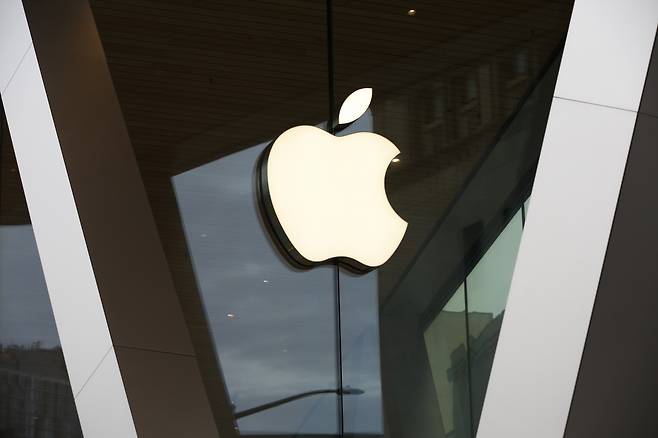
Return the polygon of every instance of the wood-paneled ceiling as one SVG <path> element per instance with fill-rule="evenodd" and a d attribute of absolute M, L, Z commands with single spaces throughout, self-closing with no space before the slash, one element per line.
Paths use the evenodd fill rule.
<path fill-rule="evenodd" d="M 92 0 L 91 2 L 112 75 L 134 146 L 143 171 L 176 173 L 231 152 L 271 139 L 287 127 L 304 123 L 317 123 L 328 119 L 326 20 L 326 2 L 302 0 L 283 1 L 261 0 L 242 2 L 171 0 Z M 540 39 L 564 28 L 568 1 L 546 2 L 541 0 L 393 1 L 338 1 L 334 1 L 334 29 L 337 99 L 341 100 L 357 86 L 367 84 L 375 87 L 376 103 L 425 77 L 478 62 L 502 48 L 530 38 Z M 406 14 L 412 3 L 417 12 L 414 17 Z M 468 34 L 479 34 L 479 39 L 464 39 Z"/>

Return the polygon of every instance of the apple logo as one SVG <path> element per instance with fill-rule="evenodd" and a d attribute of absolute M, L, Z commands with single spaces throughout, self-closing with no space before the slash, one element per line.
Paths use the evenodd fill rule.
<path fill-rule="evenodd" d="M 366 272 L 385 263 L 397 249 L 406 231 L 407 222 L 400 218 L 389 203 L 385 190 L 385 175 L 390 163 L 400 152 L 394 144 L 383 136 L 369 132 L 359 132 L 339 137 L 313 126 L 302 125 L 288 129 L 272 142 L 264 151 L 257 168 L 257 189 L 262 212 L 269 229 L 279 247 L 296 266 L 308 267 L 335 259 L 354 270 Z M 368 109 L 372 96 L 372 88 L 363 88 L 352 93 L 342 105 L 336 130 L 340 131 L 363 115 Z"/>

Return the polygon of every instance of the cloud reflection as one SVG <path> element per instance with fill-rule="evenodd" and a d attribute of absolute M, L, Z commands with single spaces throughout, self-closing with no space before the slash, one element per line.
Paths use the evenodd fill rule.
<path fill-rule="evenodd" d="M 267 144 L 263 143 L 193 169 L 174 177 L 173 183 L 197 280 L 223 374 L 232 402 L 239 411 L 302 392 L 337 387 L 337 368 L 334 305 L 335 283 L 333 266 L 324 266 L 305 271 L 293 270 L 276 251 L 261 223 L 254 195 L 254 170 L 260 154 Z M 381 433 L 381 400 L 377 322 L 376 274 L 351 281 L 354 294 L 363 297 L 350 300 L 350 315 L 358 315 L 358 322 L 344 340 L 353 347 L 345 359 L 351 368 L 350 379 L 367 392 L 359 397 L 358 404 L 345 402 L 352 418 L 358 412 L 361 430 Z M 242 433 L 337 433 L 338 423 L 336 396 L 323 395 L 297 401 L 239 420 Z M 371 124 L 369 113 L 361 123 Z"/>

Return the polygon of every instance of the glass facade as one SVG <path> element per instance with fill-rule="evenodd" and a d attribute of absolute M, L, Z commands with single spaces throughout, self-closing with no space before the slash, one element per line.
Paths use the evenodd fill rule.
<path fill-rule="evenodd" d="M 334 273 L 330 266 L 301 272 L 290 269 L 271 244 L 263 230 L 252 191 L 252 174 L 265 143 L 232 154 L 174 176 L 172 181 L 197 285 L 206 314 L 228 393 L 238 418 L 247 409 L 306 392 L 333 389 L 333 393 L 325 393 L 307 397 L 240 418 L 238 424 L 242 433 L 310 433 L 333 434 L 337 432 L 337 405 L 336 401 L 337 375 L 334 345 L 336 341 L 333 312 L 334 300 Z"/>
<path fill-rule="evenodd" d="M 472 429 L 468 369 L 468 341 L 464 285 L 462 283 L 424 332 L 425 345 L 427 356 L 438 404 L 442 430 L 446 436 L 463 437 L 469 437 Z"/>
<path fill-rule="evenodd" d="M 476 431 L 521 231 L 522 205 L 530 193 L 573 1 L 427 2 L 409 7 L 393 1 L 338 2 L 254 1 L 232 5 L 174 0 L 155 3 L 91 0 L 93 11 L 160 235 L 192 337 L 220 435 L 364 435 L 402 437 L 473 437 Z M 293 266 L 281 254 L 266 229 L 256 198 L 255 171 L 262 150 L 288 128 L 303 124 L 327 128 L 345 97 L 363 86 L 375 91 L 369 111 L 339 136 L 359 131 L 375 132 L 391 140 L 402 153 L 389 167 L 385 186 L 392 206 L 410 225 L 394 256 L 380 268 L 361 276 L 331 263 L 304 271 Z"/>
<path fill-rule="evenodd" d="M 477 426 L 482 408 L 497 341 L 505 308 L 522 231 L 522 212 L 518 211 L 465 279 L 466 300 L 468 324 L 470 381 L 473 425 Z"/>
<path fill-rule="evenodd" d="M 0 438 L 83 438 L 80 426 L 44 277 L 15 158 L 2 108 L 0 106 Z"/>
<path fill-rule="evenodd" d="M 452 296 L 424 331 L 425 346 L 441 414 L 442 427 L 448 437 L 473 437 L 480 418 L 506 303 L 523 227 L 525 204 L 511 219 L 454 292 Z"/>

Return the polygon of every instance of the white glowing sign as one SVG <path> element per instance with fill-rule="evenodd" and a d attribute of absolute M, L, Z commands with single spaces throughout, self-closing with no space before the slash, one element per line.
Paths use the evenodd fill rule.
<path fill-rule="evenodd" d="M 259 179 L 260 196 L 269 223 L 283 249 L 299 264 L 307 266 L 336 258 L 357 269 L 366 270 L 382 265 L 392 256 L 406 232 L 407 224 L 391 207 L 385 192 L 385 174 L 390 163 L 400 152 L 394 144 L 376 133 L 360 132 L 340 137 L 335 136 L 313 126 L 297 126 L 286 131 L 266 150 L 261 163 Z M 368 108 L 372 95 L 372 89 L 355 90 L 346 100 L 339 113 L 339 123 L 343 125 L 358 119 Z"/>

